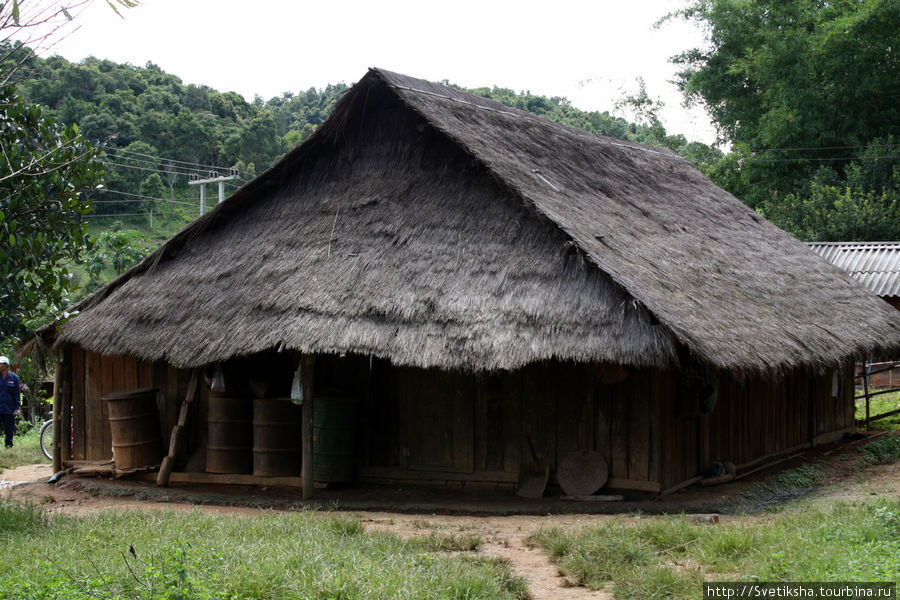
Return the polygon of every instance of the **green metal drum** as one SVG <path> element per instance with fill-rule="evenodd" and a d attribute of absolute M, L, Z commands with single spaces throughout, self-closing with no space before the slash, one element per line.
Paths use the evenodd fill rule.
<path fill-rule="evenodd" d="M 353 398 L 328 396 L 316 396 L 314 405 L 313 436 L 314 455 L 313 460 L 313 477 L 316 481 L 333 483 L 353 481 L 354 477 L 354 449 L 357 401 Z"/>

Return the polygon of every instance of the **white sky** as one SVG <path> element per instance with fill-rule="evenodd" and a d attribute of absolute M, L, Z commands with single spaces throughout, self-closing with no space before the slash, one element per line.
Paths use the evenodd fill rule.
<path fill-rule="evenodd" d="M 188 83 L 204 84 L 221 91 L 236 91 L 251 101 L 257 94 L 264 99 L 338 82 L 355 83 L 372 65 L 432 81 L 446 80 L 465 87 L 498 86 L 550 96 L 565 96 L 581 110 L 613 110 L 615 101 L 627 91 L 637 90 L 636 77 L 644 77 L 649 95 L 664 100 L 663 122 L 669 133 L 684 133 L 688 139 L 711 143 L 716 136 L 702 109 L 685 110 L 680 94 L 671 82 L 676 68 L 667 61 L 671 55 L 702 44 L 702 33 L 693 25 L 678 19 L 654 30 L 653 25 L 662 15 L 682 7 L 686 0 L 558 0 L 539 4 L 527 1 L 487 0 L 422 1 L 396 0 L 290 1 L 280 0 L 144 0 L 139 7 L 122 11 L 122 19 L 100 0 L 75 18 L 79 27 L 42 55 L 56 53 L 75 62 L 89 55 L 142 66 L 149 60 Z"/>

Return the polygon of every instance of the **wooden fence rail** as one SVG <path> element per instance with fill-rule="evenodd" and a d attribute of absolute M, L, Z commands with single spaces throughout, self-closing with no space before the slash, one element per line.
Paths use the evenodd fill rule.
<path fill-rule="evenodd" d="M 857 389 L 862 388 L 863 393 L 854 397 L 855 402 L 861 399 L 865 399 L 865 419 L 857 419 L 857 425 L 863 425 L 867 430 L 870 422 L 898 414 L 900 414 L 900 408 L 876 415 L 870 415 L 870 401 L 872 397 L 897 392 L 900 388 L 900 377 L 895 382 L 894 377 L 890 377 L 888 386 L 874 391 L 869 387 L 872 376 L 886 372 L 890 373 L 896 368 L 900 368 L 900 361 L 874 362 L 866 362 L 857 363 L 856 380 L 862 381 L 856 385 Z"/>

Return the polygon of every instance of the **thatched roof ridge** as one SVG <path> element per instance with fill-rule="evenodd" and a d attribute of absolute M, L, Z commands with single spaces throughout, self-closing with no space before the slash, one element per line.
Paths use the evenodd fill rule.
<path fill-rule="evenodd" d="M 833 270 L 807 250 L 801 242 L 772 225 L 722 189 L 714 185 L 691 164 L 670 151 L 588 134 L 464 92 L 382 70 L 376 73 L 427 120 L 453 138 L 565 230 L 591 260 L 659 318 L 691 350 L 717 366 L 772 370 L 798 365 L 832 363 L 868 349 L 900 346 L 900 319 L 882 303 L 845 277 L 835 279 Z M 864 318 L 858 311 L 873 311 Z"/>
<path fill-rule="evenodd" d="M 859 351 L 900 346 L 900 319 L 880 301 L 834 271 L 793 238 L 769 224 L 672 152 L 581 132 L 465 92 L 381 70 L 373 70 L 347 92 L 330 117 L 306 142 L 165 244 L 150 257 L 80 305 L 81 314 L 66 325 L 63 340 L 98 351 L 192 366 L 277 346 L 309 352 L 355 352 L 376 354 L 400 364 L 475 369 L 511 368 L 549 358 L 660 366 L 674 362 L 677 342 L 714 365 L 760 371 L 833 363 Z"/>

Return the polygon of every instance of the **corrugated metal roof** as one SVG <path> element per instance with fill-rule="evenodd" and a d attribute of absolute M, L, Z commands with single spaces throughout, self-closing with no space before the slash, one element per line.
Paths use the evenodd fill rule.
<path fill-rule="evenodd" d="M 807 244 L 812 250 L 854 278 L 871 291 L 882 297 L 900 296 L 900 242 L 813 242 Z"/>

